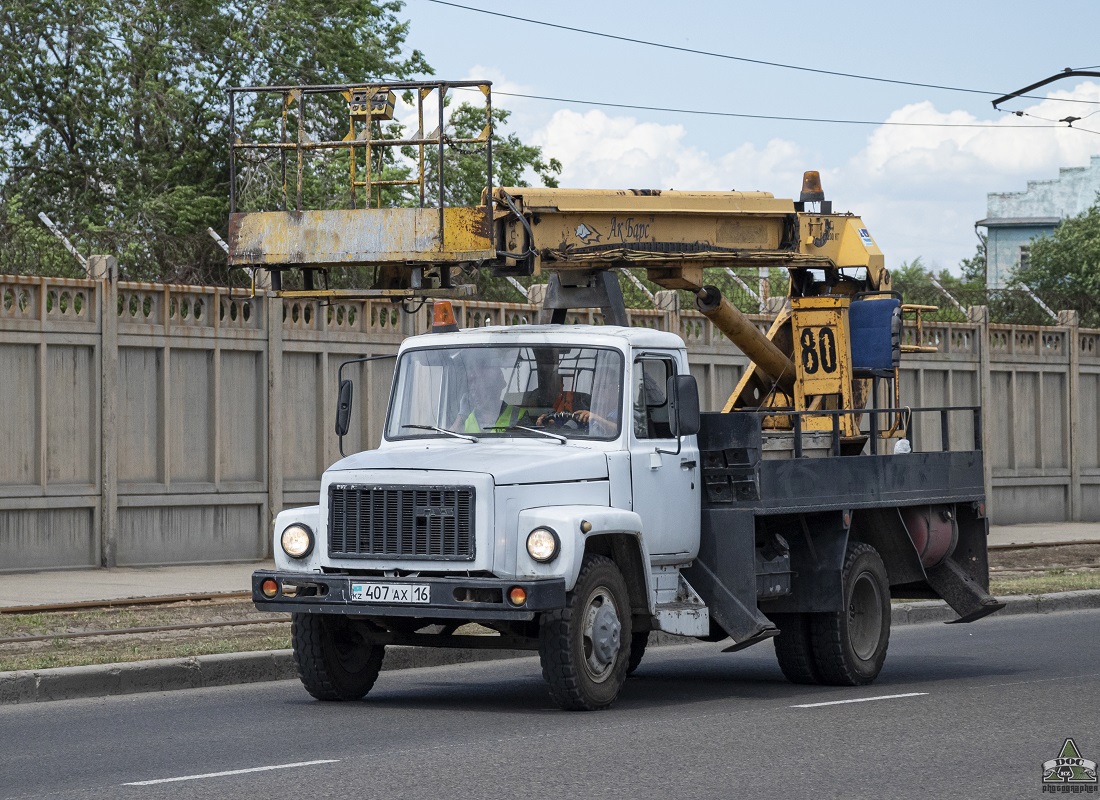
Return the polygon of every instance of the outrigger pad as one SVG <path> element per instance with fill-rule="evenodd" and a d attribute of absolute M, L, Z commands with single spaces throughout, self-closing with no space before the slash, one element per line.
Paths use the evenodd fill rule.
<path fill-rule="evenodd" d="M 760 631 L 751 637 L 723 649 L 722 652 L 726 653 L 739 651 L 766 640 L 777 637 L 782 632 L 777 628 L 772 627 Z"/>
<path fill-rule="evenodd" d="M 926 571 L 927 581 L 937 593 L 960 615 L 958 619 L 948 621 L 948 624 L 968 623 L 980 619 L 1005 607 L 1005 603 L 998 600 L 992 596 L 952 558 L 948 557 L 935 567 Z"/>

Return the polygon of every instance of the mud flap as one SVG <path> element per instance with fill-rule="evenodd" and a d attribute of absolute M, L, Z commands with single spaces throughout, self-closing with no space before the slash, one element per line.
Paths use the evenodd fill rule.
<path fill-rule="evenodd" d="M 947 624 L 974 622 L 1005 607 L 1005 603 L 998 600 L 992 596 L 952 558 L 948 557 L 935 567 L 926 570 L 926 579 L 929 584 L 948 604 L 959 615 L 959 619 L 951 620 Z"/>
<path fill-rule="evenodd" d="M 771 628 L 762 631 L 748 639 L 740 641 L 726 648 L 721 652 L 734 652 L 742 650 L 766 640 L 777 637 L 780 633 L 779 629 L 775 628 Z"/>

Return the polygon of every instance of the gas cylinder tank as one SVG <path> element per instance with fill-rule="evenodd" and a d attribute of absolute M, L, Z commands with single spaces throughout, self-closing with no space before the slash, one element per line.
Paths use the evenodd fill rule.
<path fill-rule="evenodd" d="M 953 553 L 958 541 L 958 528 L 954 505 L 931 505 L 905 508 L 901 509 L 902 518 L 923 566 L 927 569 L 934 567 Z"/>

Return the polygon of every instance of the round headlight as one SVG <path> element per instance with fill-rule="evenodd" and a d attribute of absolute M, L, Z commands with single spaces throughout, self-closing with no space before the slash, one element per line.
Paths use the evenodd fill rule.
<path fill-rule="evenodd" d="M 526 547 L 530 557 L 536 561 L 543 563 L 551 561 L 558 555 L 560 544 L 557 534 L 551 529 L 547 527 L 538 527 L 531 531 L 527 538 Z"/>
<path fill-rule="evenodd" d="M 288 556 L 298 559 L 306 557 L 311 553 L 314 546 L 314 535 L 308 526 L 296 522 L 283 530 L 280 540 L 281 547 Z"/>

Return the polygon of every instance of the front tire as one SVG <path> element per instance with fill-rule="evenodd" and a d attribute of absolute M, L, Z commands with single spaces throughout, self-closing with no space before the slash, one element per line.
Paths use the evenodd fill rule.
<path fill-rule="evenodd" d="M 885 567 L 877 551 L 869 544 L 854 542 L 848 545 L 842 573 L 843 608 L 841 612 L 807 615 L 810 620 L 810 635 L 816 671 L 822 684 L 853 686 L 870 684 L 878 675 L 884 663 L 889 641 L 891 614 L 889 581 Z"/>
<path fill-rule="evenodd" d="M 564 710 L 596 710 L 609 707 L 617 697 L 625 681 L 632 643 L 631 610 L 626 582 L 616 564 L 605 556 L 591 555 L 586 557 L 576 584 L 569 596 L 566 608 L 543 613 L 540 624 L 539 647 L 543 673 L 554 701 Z"/>
<path fill-rule="evenodd" d="M 292 635 L 293 651 L 300 679 L 308 692 L 316 699 L 325 701 L 358 700 L 367 694 L 377 679 L 384 657 L 384 645 L 370 643 L 364 636 L 361 623 L 356 623 L 343 616 L 302 614 L 294 613 L 292 617 Z"/>

